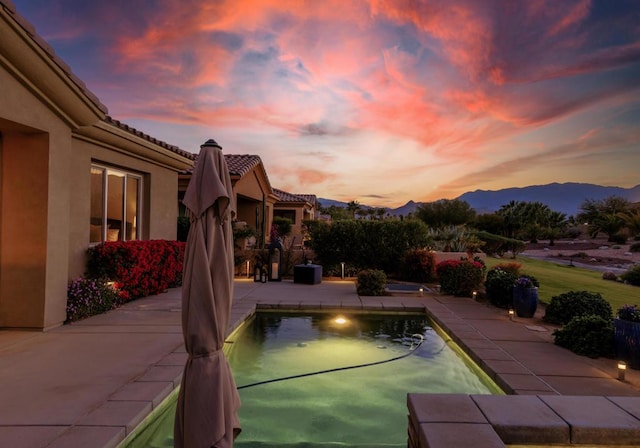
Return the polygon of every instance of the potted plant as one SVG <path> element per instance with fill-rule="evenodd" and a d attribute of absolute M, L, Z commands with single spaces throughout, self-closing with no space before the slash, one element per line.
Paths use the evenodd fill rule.
<path fill-rule="evenodd" d="M 619 358 L 628 362 L 630 368 L 635 369 L 640 369 L 640 309 L 635 305 L 624 305 L 617 310 L 616 320 L 614 318 L 614 337 L 616 348 L 616 353 Z"/>
<path fill-rule="evenodd" d="M 520 275 L 514 282 L 512 294 L 514 309 L 518 317 L 532 318 L 534 315 L 538 305 L 538 288 L 539 284 L 535 277 L 527 275 Z"/>

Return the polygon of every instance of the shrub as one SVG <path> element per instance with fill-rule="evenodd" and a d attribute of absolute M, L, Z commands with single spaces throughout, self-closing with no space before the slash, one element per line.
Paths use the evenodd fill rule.
<path fill-rule="evenodd" d="M 311 242 L 311 247 L 315 252 L 319 263 L 323 265 L 323 272 L 340 271 L 341 262 L 345 262 L 346 267 L 359 267 L 363 269 L 379 269 L 391 274 L 401 274 L 402 264 L 398 262 L 403 259 L 407 250 L 427 247 L 430 241 L 426 224 L 418 219 L 406 219 L 402 221 L 396 220 L 373 221 L 365 220 L 349 220 L 329 222 L 312 221 L 309 227 Z"/>
<path fill-rule="evenodd" d="M 629 304 L 623 306 L 618 309 L 616 314 L 618 318 L 629 321 L 634 322 L 640 322 L 640 309 L 635 305 L 627 305 Z"/>
<path fill-rule="evenodd" d="M 121 303 L 120 294 L 113 286 L 108 284 L 104 279 L 91 279 L 80 277 L 69 283 L 67 291 L 67 322 L 71 322 L 75 321 L 111 310 Z"/>
<path fill-rule="evenodd" d="M 403 278 L 408 281 L 421 283 L 434 281 L 436 277 L 435 268 L 435 258 L 433 252 L 423 249 L 411 249 L 405 254 L 404 261 Z"/>
<path fill-rule="evenodd" d="M 583 230 L 579 227 L 569 227 L 564 231 L 564 235 L 566 238 L 575 239 L 581 236 Z"/>
<path fill-rule="evenodd" d="M 618 277 L 614 272 L 610 271 L 605 271 L 604 273 L 603 271 L 602 278 L 604 280 L 613 281 L 617 281 L 618 279 Z"/>
<path fill-rule="evenodd" d="M 640 265 L 634 265 L 621 275 L 620 278 L 625 282 L 632 285 L 636 286 L 640 286 Z"/>
<path fill-rule="evenodd" d="M 630 245 L 629 250 L 631 252 L 640 252 L 640 242 L 636 243 L 634 243 Z"/>
<path fill-rule="evenodd" d="M 514 262 L 510 262 L 512 263 L 501 263 L 495 266 L 494 269 L 498 268 L 505 271 L 512 273 L 515 275 L 519 275 L 520 269 L 521 271 L 522 266 L 520 263 Z"/>
<path fill-rule="evenodd" d="M 594 315 L 576 316 L 568 322 L 563 328 L 554 331 L 555 344 L 568 349 L 577 354 L 596 358 L 600 356 L 612 356 L 614 352 L 614 333 L 612 320 Z"/>
<path fill-rule="evenodd" d="M 605 319 L 611 319 L 612 315 L 612 309 L 610 304 L 604 299 L 600 293 L 584 291 L 570 291 L 551 298 L 550 302 L 546 308 L 543 320 L 550 323 L 564 325 L 576 317 L 591 315 L 595 315 Z"/>
<path fill-rule="evenodd" d="M 160 293 L 171 287 L 175 287 L 181 285 L 185 243 L 161 240 L 144 241 L 106 242 L 92 247 L 88 250 L 87 277 L 94 278 L 108 279 L 116 282 L 116 287 L 121 290 L 121 299 L 126 300 L 132 300 L 138 298 Z"/>
<path fill-rule="evenodd" d="M 473 291 L 478 289 L 481 284 L 484 277 L 485 266 L 480 261 L 472 261 L 465 259 L 460 260 L 446 260 L 437 264 L 436 269 L 436 273 L 443 293 L 450 294 L 458 296 L 471 297 Z"/>
<path fill-rule="evenodd" d="M 361 296 L 380 296 L 385 295 L 385 290 L 387 282 L 386 274 L 380 270 L 371 269 L 369 270 L 364 270 L 359 273 L 357 277 L 357 294 Z"/>
<path fill-rule="evenodd" d="M 511 307 L 513 302 L 512 293 L 513 286 L 519 274 L 510 269 L 504 269 L 500 266 L 497 266 L 488 270 L 485 282 L 485 286 L 486 294 L 491 304 L 500 308 L 507 308 Z"/>
<path fill-rule="evenodd" d="M 497 235 L 484 231 L 479 231 L 474 234 L 478 239 L 484 243 L 482 247 L 483 251 L 489 255 L 496 255 L 503 256 L 506 252 L 511 251 L 515 258 L 515 254 L 522 252 L 526 249 L 526 242 Z"/>
<path fill-rule="evenodd" d="M 616 233 L 618 234 L 611 235 L 608 240 L 610 242 L 620 244 L 625 244 L 627 240 L 627 236 L 621 233 Z"/>

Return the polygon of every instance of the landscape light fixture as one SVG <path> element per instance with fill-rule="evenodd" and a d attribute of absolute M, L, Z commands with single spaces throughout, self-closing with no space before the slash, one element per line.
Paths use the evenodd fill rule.
<path fill-rule="evenodd" d="M 246 272 L 247 278 L 250 278 L 250 262 L 248 259 L 246 262 Z"/>
<path fill-rule="evenodd" d="M 419 290 L 419 296 L 421 297 L 423 296 L 424 288 L 420 287 Z"/>
<path fill-rule="evenodd" d="M 509 315 L 509 319 L 513 321 L 515 313 L 513 309 L 509 309 L 508 313 Z"/>
<path fill-rule="evenodd" d="M 626 363 L 623 361 L 618 361 L 617 365 L 618 373 L 618 380 L 623 381 L 625 381 L 625 374 L 627 367 Z"/>
<path fill-rule="evenodd" d="M 345 262 L 341 262 L 341 279 L 344 280 L 345 276 Z"/>
<path fill-rule="evenodd" d="M 343 325 L 347 323 L 348 322 L 347 319 L 341 316 L 338 316 L 338 317 L 334 319 L 334 322 L 340 325 Z"/>
<path fill-rule="evenodd" d="M 472 294 L 472 298 L 474 301 L 477 300 L 477 291 L 473 291 Z"/>

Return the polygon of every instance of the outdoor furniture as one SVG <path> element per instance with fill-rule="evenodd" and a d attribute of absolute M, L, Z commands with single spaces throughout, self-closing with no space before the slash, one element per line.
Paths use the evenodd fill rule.
<path fill-rule="evenodd" d="M 294 266 L 294 283 L 313 284 L 320 284 L 322 277 L 322 266 L 314 264 L 302 264 Z"/>

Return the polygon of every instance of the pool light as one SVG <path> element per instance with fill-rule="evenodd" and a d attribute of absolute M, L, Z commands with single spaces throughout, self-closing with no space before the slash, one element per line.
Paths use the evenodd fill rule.
<path fill-rule="evenodd" d="M 617 365 L 618 373 L 618 380 L 623 381 L 625 380 L 625 374 L 627 366 L 625 362 L 623 361 L 618 361 Z"/>

